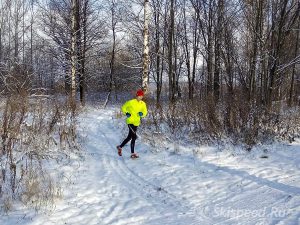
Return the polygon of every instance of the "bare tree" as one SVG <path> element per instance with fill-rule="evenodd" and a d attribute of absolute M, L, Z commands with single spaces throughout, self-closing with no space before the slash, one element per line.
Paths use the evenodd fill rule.
<path fill-rule="evenodd" d="M 198 13 L 194 10 L 193 9 L 190 13 L 189 10 L 190 6 L 186 0 L 183 3 L 183 21 L 182 19 L 183 27 L 183 33 L 181 36 L 183 49 L 185 56 L 185 61 L 188 81 L 189 99 L 193 100 L 194 93 L 196 74 L 197 65 L 199 49 L 200 49 L 200 37 L 201 33 L 199 31 L 199 13 Z M 193 27 L 190 30 L 189 27 Z"/>
<path fill-rule="evenodd" d="M 291 8 L 289 8 L 288 0 L 282 1 L 274 1 L 272 5 L 272 10 L 271 19 L 272 19 L 270 35 L 270 44 L 271 48 L 270 59 L 268 62 L 268 89 L 266 93 L 267 94 L 266 99 L 267 104 L 270 108 L 272 105 L 272 101 L 276 99 L 274 96 L 276 87 L 276 81 L 278 81 L 278 77 L 277 68 L 280 63 L 279 58 L 282 52 L 282 47 L 287 34 L 284 30 L 285 28 L 285 24 L 287 20 L 287 14 L 290 12 Z"/>
<path fill-rule="evenodd" d="M 190 0 L 193 7 L 197 15 L 197 16 L 199 27 L 200 32 L 201 32 L 204 50 L 204 52 L 202 52 L 203 57 L 206 63 L 207 76 L 206 79 L 206 93 L 208 94 L 212 94 L 213 92 L 213 85 L 214 63 L 214 25 L 216 10 L 215 11 L 216 6 L 215 1 L 209 1 L 207 4 L 206 1 L 202 1 Z"/>
<path fill-rule="evenodd" d="M 162 90 L 162 81 L 164 66 L 164 61 L 165 45 L 164 45 L 160 43 L 164 42 L 165 32 L 163 32 L 163 28 L 165 23 L 161 24 L 164 17 L 166 20 L 166 17 L 163 12 L 163 8 L 164 4 L 165 3 L 160 0 L 155 0 L 152 4 L 153 6 L 153 10 L 154 24 L 152 29 L 154 29 L 155 36 L 152 38 L 155 40 L 154 55 L 155 62 L 153 67 L 155 75 L 154 78 L 156 85 L 156 98 L 157 104 L 159 104 Z"/>
<path fill-rule="evenodd" d="M 296 67 L 297 63 L 294 63 L 293 66 L 291 78 L 290 88 L 289 99 L 289 104 L 291 107 L 295 99 L 295 83 L 296 71 Z M 294 51 L 294 59 L 299 58 L 298 53 L 299 53 L 300 31 L 300 20 L 298 17 L 298 24 L 296 28 L 296 39 Z M 300 6 L 300 1 L 299 4 Z M 299 59 L 298 61 L 300 61 Z"/>
<path fill-rule="evenodd" d="M 173 61 L 173 51 L 174 33 L 175 24 L 174 9 L 174 0 L 171 0 L 170 3 L 170 15 L 168 33 L 168 69 L 169 87 L 169 97 L 170 101 L 174 102 L 175 100 L 175 75 Z"/>
<path fill-rule="evenodd" d="M 143 46 L 144 44 L 143 53 L 143 69 L 142 86 L 143 90 L 147 92 L 148 91 L 149 73 L 149 65 L 150 61 L 149 52 L 149 23 L 150 11 L 150 7 L 149 0 L 144 0 L 144 29 L 143 36 L 144 34 L 144 39 Z"/>
<path fill-rule="evenodd" d="M 72 27 L 71 38 L 71 100 L 74 101 L 75 101 L 76 91 L 76 79 L 77 75 L 78 51 L 78 38 L 79 26 L 78 28 L 79 20 L 78 16 L 79 6 L 79 1 L 77 0 L 72 0 L 71 20 Z"/>
<path fill-rule="evenodd" d="M 116 48 L 116 43 L 117 27 L 118 19 L 117 21 L 116 8 L 116 4 L 115 0 L 112 0 L 110 7 L 111 15 L 111 21 L 112 39 L 112 49 L 110 53 L 111 55 L 109 63 L 110 70 L 109 77 L 109 89 L 108 94 L 105 101 L 104 106 L 106 106 L 109 100 L 113 90 L 115 83 L 114 85 L 115 77 L 115 66 Z"/>
<path fill-rule="evenodd" d="M 214 95 L 215 101 L 218 101 L 220 96 L 220 87 L 221 79 L 220 81 L 221 65 L 221 47 L 223 36 L 223 29 L 224 18 L 223 20 L 224 14 L 224 0 L 219 0 L 217 4 L 217 17 L 215 27 L 215 45 L 214 49 L 215 61 L 214 80 Z"/>

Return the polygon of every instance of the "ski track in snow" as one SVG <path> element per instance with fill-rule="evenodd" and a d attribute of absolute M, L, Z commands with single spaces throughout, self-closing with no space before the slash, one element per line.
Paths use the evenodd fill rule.
<path fill-rule="evenodd" d="M 138 196 L 147 201 L 155 210 L 155 214 L 161 215 L 155 219 L 158 224 L 164 223 L 167 224 L 184 224 L 180 221 L 185 221 L 189 224 L 199 224 L 196 218 L 187 218 L 191 215 L 194 216 L 193 209 L 181 199 L 177 198 L 160 187 L 149 182 L 137 174 L 131 169 L 127 165 L 123 157 L 118 157 L 116 154 L 116 143 L 120 142 L 121 139 L 117 138 L 115 128 L 113 128 L 110 121 L 101 120 L 103 123 L 99 126 L 96 133 L 100 134 L 99 142 L 102 143 L 102 148 L 107 150 L 102 153 L 97 154 L 101 161 L 101 164 L 105 166 L 106 170 L 113 171 L 113 176 L 117 176 L 121 184 L 125 186 L 135 193 L 132 195 Z M 101 125 L 110 129 L 106 132 L 102 132 Z M 150 218 L 149 222 L 154 218 Z M 153 224 L 154 220 L 150 223 Z M 148 223 L 145 220 L 144 223 Z"/>
<path fill-rule="evenodd" d="M 8 216 L 0 218 L 0 225 L 20 224 L 37 225 L 61 225 L 65 224 L 84 225 L 135 225 L 139 224 L 152 225 L 212 225 L 216 224 L 225 225 L 300 225 L 300 176 L 299 167 L 300 159 L 292 161 L 288 153 L 281 151 L 276 154 L 285 161 L 258 161 L 235 157 L 217 156 L 208 152 L 199 159 L 190 154 L 150 153 L 140 139 L 137 140 L 137 148 L 140 152 L 141 158 L 136 160 L 129 159 L 129 146 L 123 148 L 123 158 L 117 155 L 116 145 L 120 143 L 124 137 L 121 131 L 116 128 L 113 109 L 108 110 L 89 108 L 86 112 L 81 115 L 79 128 L 81 135 L 87 137 L 83 144 L 85 160 L 80 163 L 75 162 L 62 170 L 72 175 L 72 183 L 65 190 L 63 199 L 58 202 L 55 209 L 48 213 L 36 214 L 30 211 L 25 213 L 17 210 Z M 295 158 L 300 157 L 300 143 L 292 147 Z M 279 209 L 279 215 L 275 214 Z"/>

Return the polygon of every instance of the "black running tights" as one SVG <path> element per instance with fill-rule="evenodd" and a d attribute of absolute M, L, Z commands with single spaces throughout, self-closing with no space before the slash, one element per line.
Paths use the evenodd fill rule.
<path fill-rule="evenodd" d="M 128 124 L 129 132 L 127 137 L 122 143 L 120 146 L 122 149 L 131 139 L 131 153 L 134 153 L 135 141 L 137 138 L 136 132 L 138 127 L 131 124 Z"/>

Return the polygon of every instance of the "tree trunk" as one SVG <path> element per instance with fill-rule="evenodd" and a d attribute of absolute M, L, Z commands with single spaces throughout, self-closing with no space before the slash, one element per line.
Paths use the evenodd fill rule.
<path fill-rule="evenodd" d="M 252 8 L 251 12 L 256 13 L 254 23 L 255 24 L 253 32 L 252 49 L 252 53 L 250 59 L 250 68 L 249 75 L 250 73 L 249 96 L 249 100 L 253 100 L 255 98 L 256 88 L 256 74 L 257 62 L 258 48 L 258 44 L 260 41 L 262 33 L 261 26 L 262 15 L 263 9 L 263 2 L 264 1 L 260 0 L 256 3 L 256 1 L 252 2 Z"/>
<path fill-rule="evenodd" d="M 86 91 L 85 66 L 86 55 L 87 37 L 87 9 L 89 1 L 90 0 L 85 0 L 83 4 L 83 19 L 82 17 L 83 42 L 78 44 L 81 46 L 80 51 L 80 70 L 79 85 L 80 97 L 80 101 L 83 106 L 85 105 L 85 95 Z M 79 13 L 79 9 L 78 12 L 78 19 L 80 18 Z M 81 40 L 81 35 L 79 35 L 79 36 Z"/>
<path fill-rule="evenodd" d="M 106 100 L 104 106 L 105 107 L 110 99 L 112 91 L 113 91 L 114 82 L 115 64 L 115 58 L 116 40 L 116 32 L 115 9 L 115 1 L 112 1 L 111 16 L 112 16 L 111 20 L 112 30 L 113 39 L 110 63 L 109 65 L 110 67 L 109 86 L 109 92 L 106 98 Z"/>
<path fill-rule="evenodd" d="M 279 62 L 278 61 L 278 57 L 280 56 L 280 52 L 283 41 L 285 37 L 284 33 L 283 33 L 286 11 L 288 0 L 284 0 L 285 1 L 281 2 L 282 5 L 280 11 L 279 20 L 277 29 L 277 33 L 274 32 L 276 31 L 272 31 L 272 40 L 271 45 L 273 50 L 271 55 L 272 57 L 272 61 L 270 62 L 270 66 L 269 75 L 270 79 L 269 83 L 268 92 L 267 102 L 269 109 L 272 105 L 272 101 L 274 97 L 274 91 L 276 87 L 275 81 L 277 80 L 276 71 L 277 66 Z M 274 23 L 274 28 L 277 24 L 275 25 Z M 275 23 L 275 21 L 272 22 Z"/>
<path fill-rule="evenodd" d="M 149 65 L 150 61 L 149 54 L 149 21 L 150 7 L 149 0 L 145 0 L 144 3 L 144 39 L 143 46 L 144 44 L 143 57 L 143 67 L 142 86 L 143 90 L 146 92 L 148 91 L 149 73 Z"/>
<path fill-rule="evenodd" d="M 189 89 L 189 93 L 190 99 L 193 99 L 194 93 L 196 73 L 196 69 L 198 53 L 199 49 L 200 37 L 199 30 L 197 29 L 195 29 L 193 33 L 194 37 L 193 54 L 192 70 L 191 79 L 191 83 Z M 197 18 L 195 22 L 196 23 L 195 27 L 198 28 L 198 24 L 199 18 Z"/>
<path fill-rule="evenodd" d="M 161 14 L 160 0 L 159 0 L 155 2 L 154 16 L 155 24 L 155 40 L 156 40 L 155 44 L 156 62 L 156 101 L 157 105 L 159 104 L 160 100 L 162 85 L 162 75 L 160 67 L 162 67 L 161 62 L 161 54 L 162 54 L 160 50 L 160 12 Z"/>
<path fill-rule="evenodd" d="M 179 88 L 179 77 L 181 65 L 178 62 L 178 39 L 174 31 L 176 30 L 173 30 L 173 50 L 174 54 L 173 69 L 173 79 L 172 77 L 174 88 L 173 86 L 174 96 L 174 101 L 176 97 L 180 97 L 181 93 Z"/>
<path fill-rule="evenodd" d="M 296 62 L 293 66 L 292 75 L 289 94 L 289 100 L 288 102 L 289 106 L 292 106 L 294 98 L 295 81 L 296 67 Z M 298 18 L 297 34 L 296 39 L 295 47 L 294 52 L 294 58 L 296 58 L 298 54 L 299 43 L 300 29 L 300 19 Z"/>
<path fill-rule="evenodd" d="M 215 61 L 214 80 L 214 93 L 215 101 L 217 101 L 219 100 L 220 90 L 220 80 L 221 60 L 221 46 L 222 30 L 222 26 L 223 26 L 222 22 L 224 7 L 224 2 L 223 0 L 219 0 L 217 10 L 217 22 L 215 32 Z"/>
<path fill-rule="evenodd" d="M 225 110 L 224 121 L 229 133 L 233 132 L 234 128 L 234 124 L 235 120 L 232 118 L 233 116 L 232 108 L 234 104 L 234 75 L 233 77 L 234 71 L 233 72 L 234 68 L 233 60 L 232 60 L 234 56 L 232 53 L 233 53 L 233 36 L 231 30 L 228 26 L 224 26 L 224 50 L 222 53 L 225 69 L 225 78 L 227 89 L 227 91 L 225 95 L 225 105 L 226 109 Z"/>
<path fill-rule="evenodd" d="M 22 19 L 22 63 L 25 64 L 25 1 L 23 0 L 22 5 L 22 16 L 23 14 Z"/>
<path fill-rule="evenodd" d="M 33 66 L 33 11 L 34 13 L 33 9 L 34 11 L 33 4 L 33 0 L 31 2 L 31 16 L 30 31 L 30 64 L 32 68 Z"/>
<path fill-rule="evenodd" d="M 1 52 L 3 51 L 2 48 L 2 22 L 1 20 L 0 27 L 0 62 L 2 62 L 2 57 L 3 53 Z"/>
<path fill-rule="evenodd" d="M 18 62 L 19 45 L 19 36 L 18 32 L 19 26 L 19 10 L 17 4 L 15 5 L 14 20 L 15 18 L 14 36 L 14 62 Z"/>
<path fill-rule="evenodd" d="M 213 20 L 213 14 L 212 3 L 211 1 L 209 2 L 208 17 L 207 40 L 207 95 L 211 95 L 213 91 L 213 24 L 212 26 Z"/>
<path fill-rule="evenodd" d="M 174 74 L 173 63 L 173 46 L 174 28 L 174 0 L 171 0 L 170 15 L 169 34 L 168 41 L 169 39 L 168 48 L 168 59 L 169 69 L 168 73 L 169 79 L 169 98 L 171 102 L 174 102 L 175 100 L 175 82 L 173 72 Z"/>
<path fill-rule="evenodd" d="M 8 21 L 8 52 L 7 50 L 8 54 L 7 52 L 8 63 L 8 67 L 11 68 L 11 17 L 12 19 L 11 10 L 11 3 L 12 5 L 11 0 L 8 4 L 9 9 L 7 10 L 9 10 Z"/>
<path fill-rule="evenodd" d="M 184 10 L 183 14 L 184 18 L 184 38 L 183 43 L 185 55 L 185 60 L 187 71 L 188 84 L 189 90 L 189 99 L 192 100 L 193 98 L 193 94 L 192 87 L 193 89 L 192 81 L 191 68 L 190 51 L 190 47 L 188 43 L 189 42 L 188 38 L 187 27 L 187 23 L 185 9 L 182 10 Z"/>
<path fill-rule="evenodd" d="M 72 9 L 71 13 L 72 13 L 71 17 L 72 27 L 71 48 L 71 101 L 74 101 L 75 103 L 76 91 L 76 84 L 77 66 L 77 43 L 78 45 L 77 38 L 77 34 L 78 30 L 77 23 L 78 18 L 77 17 L 78 4 L 78 0 L 72 0 Z"/>

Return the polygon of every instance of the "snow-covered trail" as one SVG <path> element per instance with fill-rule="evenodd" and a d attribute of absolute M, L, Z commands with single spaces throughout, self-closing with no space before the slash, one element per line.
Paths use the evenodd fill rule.
<path fill-rule="evenodd" d="M 97 215 L 99 215 L 97 224 L 184 224 L 179 221 L 184 221 L 189 224 L 198 224 L 193 210 L 182 198 L 178 198 L 162 189 L 136 173 L 134 169 L 130 168 L 130 164 L 138 163 L 138 161 L 129 159 L 129 153 L 124 150 L 124 157 L 117 156 L 116 145 L 122 140 L 121 132 L 116 130 L 113 126 L 111 111 L 104 113 L 100 116 L 96 115 L 86 116 L 84 124 L 91 127 L 86 127 L 90 135 L 87 142 L 87 151 L 92 157 L 92 161 L 98 175 L 95 179 L 100 179 L 105 183 L 101 183 L 97 188 L 110 196 L 109 202 L 98 202 L 107 209 L 108 213 L 102 210 L 98 210 Z"/>
<path fill-rule="evenodd" d="M 271 224 L 294 225 L 300 225 L 300 141 L 281 149 L 282 145 L 269 147 L 271 152 L 265 159 L 260 158 L 262 151 L 257 150 L 248 155 L 234 155 L 229 151 L 218 152 L 208 147 L 201 147 L 197 155 L 192 154 L 191 146 L 181 146 L 180 152 L 175 154 L 170 151 L 164 151 L 156 154 L 150 151 L 150 147 L 143 143 L 142 138 L 138 139 L 136 148 L 142 158 L 135 160 L 129 159 L 129 147 L 125 147 L 123 151 L 123 157 L 118 157 L 115 146 L 121 142 L 127 131 L 118 130 L 116 124 L 125 122 L 120 120 L 116 120 L 113 109 L 108 110 L 89 108 L 80 117 L 80 123 L 79 130 L 84 139 L 83 143 L 85 159 L 81 161 L 76 161 L 61 170 L 70 175 L 70 186 L 64 190 L 64 198 L 57 202 L 56 208 L 50 213 L 45 214 L 23 213 L 17 211 L 9 216 L 0 218 L 0 224 L 61 225 L 65 224 L 84 225 L 117 225 L 126 224 L 135 225 L 139 224 L 154 225 L 188 225 L 192 224 L 207 225 L 216 224 L 267 225 Z"/>
<path fill-rule="evenodd" d="M 138 160 L 129 160 L 129 147 L 125 147 L 123 157 L 118 157 L 116 153 L 116 145 L 121 142 L 124 137 L 121 131 L 117 130 L 113 120 L 113 111 L 100 111 L 93 113 L 88 113 L 83 123 L 89 135 L 86 148 L 100 166 L 104 180 L 106 180 L 104 193 L 109 193 L 116 188 L 115 195 L 110 199 L 111 205 L 106 207 L 110 209 L 111 214 L 100 216 L 99 224 L 229 224 L 275 224 L 281 221 L 285 224 L 298 224 L 300 215 L 300 174 L 298 169 L 299 161 L 295 161 L 292 168 L 287 165 L 279 167 L 274 163 L 263 165 L 259 161 L 253 169 L 243 168 L 246 163 L 239 165 L 233 165 L 228 160 L 220 158 L 214 156 L 211 161 L 209 157 L 205 160 L 194 159 L 192 155 L 181 155 L 166 153 L 153 154 L 146 150 L 149 148 L 138 140 L 137 149 L 142 157 Z M 296 156 L 300 156 L 297 145 L 294 152 Z M 249 216 L 247 213 L 254 214 Z"/>

